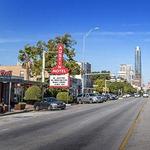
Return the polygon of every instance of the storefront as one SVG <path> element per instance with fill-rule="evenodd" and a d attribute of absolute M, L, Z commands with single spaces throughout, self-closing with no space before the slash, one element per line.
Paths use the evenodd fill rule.
<path fill-rule="evenodd" d="M 14 97 L 16 94 L 16 89 L 20 88 L 22 87 L 17 86 L 23 83 L 23 78 L 19 77 L 11 76 L 0 76 L 0 103 L 2 103 L 3 101 L 3 103 L 8 105 L 10 100 L 10 102 L 13 102 L 14 101 Z"/>
<path fill-rule="evenodd" d="M 0 104 L 3 103 L 7 105 L 15 104 L 13 103 L 16 102 L 21 102 L 23 100 L 25 91 L 27 88 L 33 85 L 41 86 L 42 88 L 42 83 L 40 82 L 24 80 L 24 78 L 22 77 L 16 76 L 12 76 L 12 72 L 10 71 L 0 70 Z"/>

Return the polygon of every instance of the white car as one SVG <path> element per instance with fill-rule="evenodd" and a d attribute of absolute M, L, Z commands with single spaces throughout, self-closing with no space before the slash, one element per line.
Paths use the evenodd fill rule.
<path fill-rule="evenodd" d="M 144 93 L 143 96 L 144 98 L 148 98 L 150 96 L 146 93 Z"/>
<path fill-rule="evenodd" d="M 132 96 L 130 94 L 126 94 L 121 97 L 126 98 L 128 98 Z"/>
<path fill-rule="evenodd" d="M 140 94 L 134 94 L 135 99 L 136 98 L 140 97 Z"/>

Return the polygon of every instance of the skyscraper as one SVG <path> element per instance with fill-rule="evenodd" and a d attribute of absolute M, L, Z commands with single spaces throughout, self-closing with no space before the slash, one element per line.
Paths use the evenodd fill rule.
<path fill-rule="evenodd" d="M 141 87 L 143 85 L 141 84 L 142 78 L 142 73 L 141 69 L 142 71 L 141 66 L 141 51 L 139 46 L 137 46 L 135 50 L 135 84 L 137 87 Z"/>

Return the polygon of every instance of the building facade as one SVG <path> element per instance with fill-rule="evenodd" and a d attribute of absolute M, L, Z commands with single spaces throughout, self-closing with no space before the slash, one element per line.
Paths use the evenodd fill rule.
<path fill-rule="evenodd" d="M 87 93 L 89 93 L 93 91 L 93 85 L 91 77 L 90 73 L 91 75 L 91 64 L 87 62 L 83 63 L 78 63 L 81 68 L 81 70 L 82 74 L 78 75 L 75 76 L 75 78 L 79 79 L 84 81 L 84 83 L 85 84 L 81 86 L 82 89 L 82 86 L 84 86 L 83 89 L 84 87 L 84 92 Z M 84 77 L 84 80 L 83 79 Z"/>
<path fill-rule="evenodd" d="M 120 67 L 120 71 L 119 69 L 118 76 L 119 78 L 124 80 L 132 84 L 134 76 L 134 72 L 131 65 L 127 64 L 121 64 Z"/>
<path fill-rule="evenodd" d="M 0 66 L 0 70 L 11 71 L 12 72 L 12 76 L 15 76 L 23 78 L 25 80 L 27 80 L 27 70 L 22 67 L 22 66 L 18 64 L 16 65 L 4 66 Z"/>
<path fill-rule="evenodd" d="M 15 65 L 17 66 L 0 66 L 0 103 L 9 104 L 13 102 L 15 101 L 13 100 L 17 100 L 17 102 L 21 101 L 22 100 L 24 96 L 24 92 L 25 88 L 27 88 L 32 85 L 37 85 L 41 86 L 41 83 L 39 82 L 32 81 L 26 80 L 27 74 L 26 69 L 24 69 L 19 65 Z"/>

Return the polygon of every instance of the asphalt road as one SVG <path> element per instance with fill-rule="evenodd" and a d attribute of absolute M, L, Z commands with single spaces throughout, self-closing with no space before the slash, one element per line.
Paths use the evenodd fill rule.
<path fill-rule="evenodd" d="M 30 113 L 12 115 L 10 116 L 0 117 L 0 150 L 117 150 L 121 143 L 124 137 L 143 104 L 147 100 L 140 98 L 130 98 L 125 100 L 111 101 L 105 103 L 99 104 L 94 104 L 76 105 L 71 107 L 66 110 L 60 111 L 56 111 L 28 112 Z"/>

